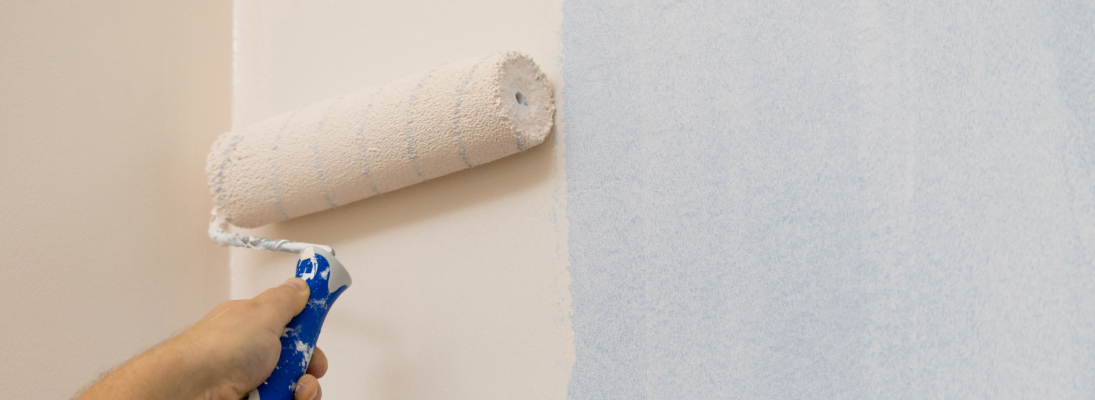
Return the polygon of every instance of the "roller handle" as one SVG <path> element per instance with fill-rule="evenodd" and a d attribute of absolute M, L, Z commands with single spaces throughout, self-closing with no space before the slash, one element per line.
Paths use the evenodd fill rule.
<path fill-rule="evenodd" d="M 322 325 L 332 304 L 349 286 L 351 282 L 348 272 L 332 254 L 317 247 L 309 247 L 300 253 L 296 269 L 296 276 L 306 281 L 310 289 L 310 295 L 306 307 L 288 323 L 280 340 L 282 347 L 277 365 L 267 380 L 249 394 L 248 400 L 292 400 L 298 380 L 306 371 L 317 342 Z"/>

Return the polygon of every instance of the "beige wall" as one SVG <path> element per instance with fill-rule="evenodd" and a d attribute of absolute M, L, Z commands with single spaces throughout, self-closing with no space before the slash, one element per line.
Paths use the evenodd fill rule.
<path fill-rule="evenodd" d="M 204 234 L 210 202 L 203 176 L 204 157 L 214 136 L 230 127 L 231 3 L 222 1 L 149 2 L 145 1 L 5 1 L 0 18 L 0 236 L 5 258 L 0 264 L 0 379 L 1 397 L 16 399 L 67 398 L 101 373 L 191 323 L 228 295 L 227 251 L 210 243 Z"/>
<path fill-rule="evenodd" d="M 544 144 L 520 154 L 363 201 L 255 230 L 257 234 L 333 245 L 355 281 L 332 309 L 318 344 L 330 358 L 330 373 L 322 380 L 325 396 L 334 399 L 565 399 L 573 355 L 568 285 L 562 136 L 566 129 L 558 129 Z M 237 44 L 233 124 L 237 126 L 456 60 L 514 49 L 533 56 L 556 86 L 557 109 L 563 110 L 558 94 L 564 89 L 559 68 L 561 53 L 558 31 L 562 16 L 559 0 L 377 1 L 346 0 L 241 0 L 236 3 Z M 295 258 L 286 254 L 232 248 L 232 292 L 235 297 L 249 297 L 292 274 Z"/>

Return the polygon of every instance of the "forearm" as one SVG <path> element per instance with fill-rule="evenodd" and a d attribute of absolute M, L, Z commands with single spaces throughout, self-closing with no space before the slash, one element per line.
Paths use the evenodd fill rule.
<path fill-rule="evenodd" d="M 292 278 L 282 285 L 268 290 L 252 299 L 227 301 L 220 304 L 186 331 L 122 365 L 86 391 L 76 400 L 134 399 L 169 400 L 238 400 L 262 383 L 276 367 L 281 348 L 280 338 L 286 325 L 305 307 L 309 293 L 307 283 L 298 278 Z M 318 399 L 321 393 L 317 379 L 326 372 L 326 357 L 316 348 L 305 375 L 297 382 L 296 399 Z"/>
<path fill-rule="evenodd" d="M 77 400 L 124 399 L 176 400 L 207 399 L 214 397 L 209 392 L 211 382 L 200 363 L 201 357 L 193 353 L 195 347 L 182 343 L 186 338 L 176 337 L 165 342 L 126 363 L 112 372 L 81 395 Z"/>

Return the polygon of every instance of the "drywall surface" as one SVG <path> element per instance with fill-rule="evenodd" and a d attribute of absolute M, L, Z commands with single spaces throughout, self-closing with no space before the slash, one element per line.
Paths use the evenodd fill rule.
<path fill-rule="evenodd" d="M 576 360 L 568 393 L 573 399 L 850 398 L 1089 398 L 1095 391 L 1095 79 L 1095 13 L 1090 2 L 914 2 L 656 1 L 565 1 L 561 36 L 564 48 L 567 202 Z"/>
<path fill-rule="evenodd" d="M 507 158 L 335 209 L 248 231 L 253 234 L 332 245 L 355 282 L 333 307 L 318 343 L 330 358 L 330 370 L 322 382 L 325 398 L 386 399 L 559 399 L 565 397 L 573 356 L 569 313 L 561 129 L 544 144 Z M 458 60 L 515 49 L 532 56 L 554 83 L 557 93 L 562 87 L 559 70 L 561 5 L 556 1 L 413 1 L 391 2 L 329 0 L 307 1 L 236 1 L 236 43 L 233 110 L 235 127 Z M 232 296 L 249 297 L 292 276 L 295 257 L 289 254 L 233 249 L 231 253 Z"/>
<path fill-rule="evenodd" d="M 143 1 L 38 1 L 5 3 L 0 16 L 0 194 L 0 242 L 6 258 L 0 264 L 0 384 L 0 399 L 66 399 L 108 370 L 189 325 L 228 296 L 227 251 L 211 243 L 205 234 L 211 202 L 205 187 L 204 160 L 210 141 L 229 126 L 231 79 L 231 5 L 214 1 L 147 2 Z"/>

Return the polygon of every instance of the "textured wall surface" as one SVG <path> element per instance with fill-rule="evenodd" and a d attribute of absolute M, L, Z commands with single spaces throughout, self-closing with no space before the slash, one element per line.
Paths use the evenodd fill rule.
<path fill-rule="evenodd" d="M 0 263 L 0 389 L 1 399 L 66 399 L 110 369 L 191 324 L 228 296 L 227 251 L 210 242 L 205 234 L 212 202 L 206 192 L 203 165 L 210 141 L 230 125 L 231 61 L 231 5 L 221 1 L 178 1 L 158 2 L 114 0 L 91 2 L 47 1 L 3 2 L 0 20 L 0 238 L 5 258 Z"/>
<path fill-rule="evenodd" d="M 523 153 L 341 207 L 252 230 L 256 234 L 332 245 L 355 281 L 331 310 L 318 344 L 330 358 L 330 371 L 322 380 L 325 399 L 564 399 L 574 354 L 570 327 L 565 226 L 561 131 L 556 129 L 546 142 Z M 511 50 L 523 51 L 537 62 L 558 90 L 562 88 L 559 69 L 561 4 L 556 0 L 394 1 L 328 0 L 241 0 L 236 2 L 236 57 L 233 125 L 239 126 L 303 106 L 430 69 L 449 62 Z M 292 276 L 293 255 L 234 248 L 231 253 L 232 296 L 249 297 Z"/>
<path fill-rule="evenodd" d="M 564 48 L 567 199 L 576 357 L 568 396 L 575 399 L 646 398 L 1082 398 L 1095 394 L 1095 63 L 1095 13 L 1090 2 L 916 2 L 628 1 L 565 1 L 561 35 Z"/>

